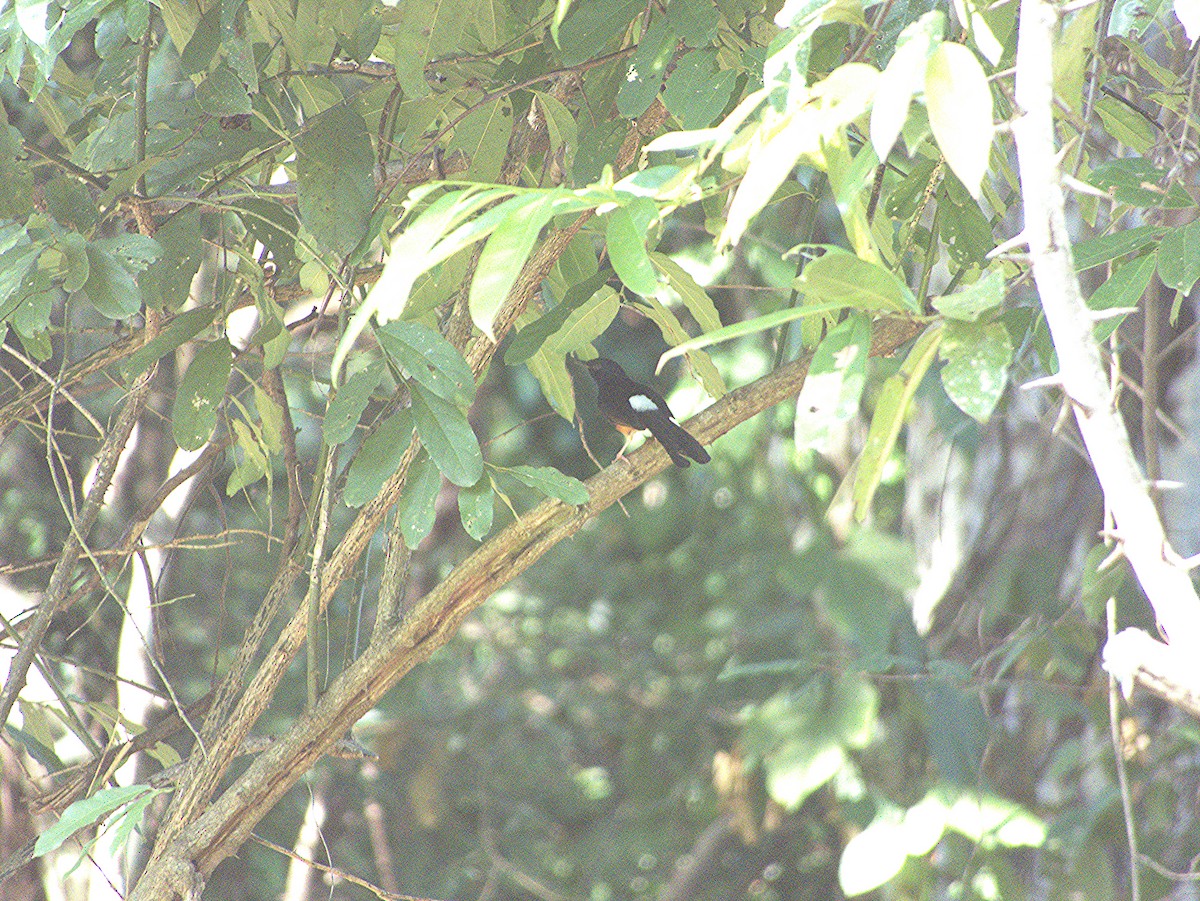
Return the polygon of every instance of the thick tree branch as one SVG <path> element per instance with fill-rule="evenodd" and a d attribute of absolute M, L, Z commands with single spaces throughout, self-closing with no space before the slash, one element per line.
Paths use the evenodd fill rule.
<path fill-rule="evenodd" d="M 1052 62 L 1057 18 L 1055 8 L 1043 0 L 1022 0 L 1020 15 L 1015 94 L 1020 113 L 1014 124 L 1025 216 L 1025 235 L 1030 247 L 1034 276 L 1059 361 L 1059 380 L 1070 402 L 1108 506 L 1115 518 L 1122 550 L 1130 562 L 1175 653 L 1191 657 L 1184 671 L 1193 674 L 1189 694 L 1199 695 L 1200 673 L 1194 658 L 1200 646 L 1200 599 L 1186 569 L 1169 543 L 1145 479 L 1133 455 L 1125 426 L 1113 404 L 1093 334 L 1093 324 L 1075 276 L 1054 141 Z M 1105 648 L 1106 667 L 1126 681 L 1136 674 L 1135 655 L 1114 652 L 1123 640 L 1121 633 Z"/>
<path fill-rule="evenodd" d="M 577 508 L 552 499 L 544 501 L 478 549 L 414 606 L 400 627 L 380 633 L 363 654 L 338 677 L 316 705 L 205 810 L 197 820 L 157 856 L 129 898 L 170 898 L 173 874 L 199 873 L 205 877 L 248 839 L 251 830 L 326 749 L 370 709 L 406 673 L 450 640 L 464 618 L 497 590 L 523 572 L 558 542 L 577 533 L 586 522 L 668 466 L 670 460 L 658 443 L 651 443 L 589 480 L 590 502 Z M 797 394 L 807 372 L 808 358 L 787 365 L 752 384 L 737 389 L 688 422 L 688 429 L 706 444 L 765 409 Z M 902 320 L 877 323 L 873 354 L 889 354 L 916 334 L 917 326 Z M 188 879 L 176 886 L 195 886 L 197 881 Z"/>
<path fill-rule="evenodd" d="M 249 668 L 281 603 L 300 575 L 300 562 L 288 558 L 272 586 L 221 685 L 201 731 L 205 754 L 193 757 L 168 810 L 154 852 L 155 859 L 202 811 L 250 730 L 270 701 L 306 637 L 310 610 L 303 608 L 295 612 L 265 657 L 249 684 Z M 363 506 L 321 570 L 323 586 L 315 612 L 324 612 L 335 591 L 352 571 L 390 508 L 398 501 L 412 463 L 421 446 L 415 437 L 394 472 L 376 497 Z M 551 233 L 531 256 L 497 316 L 494 329 L 498 339 L 505 335 L 531 300 L 570 241 L 591 214 L 585 213 L 569 226 Z M 646 135 L 658 132 L 668 113 L 658 101 L 632 125 L 615 161 L 619 170 L 631 166 Z M 489 364 L 498 344 L 485 336 L 467 333 L 456 337 L 467 345 L 463 353 L 478 380 Z"/>

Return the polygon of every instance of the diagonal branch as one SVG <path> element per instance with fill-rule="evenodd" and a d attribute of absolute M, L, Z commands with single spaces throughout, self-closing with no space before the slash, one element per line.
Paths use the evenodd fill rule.
<path fill-rule="evenodd" d="M 653 442 L 589 480 L 590 503 L 578 508 L 552 499 L 544 501 L 479 548 L 413 607 L 400 627 L 381 634 L 332 684 L 314 707 L 302 716 L 282 739 L 265 752 L 183 832 L 159 852 L 129 899 L 164 898 L 197 888 L 221 861 L 237 852 L 255 826 L 322 753 L 374 705 L 406 673 L 450 640 L 464 618 L 497 590 L 516 577 L 559 542 L 577 533 L 585 523 L 670 465 L 667 453 Z M 797 393 L 807 372 L 807 357 L 789 364 L 751 384 L 735 390 L 688 422 L 688 429 L 706 444 L 737 425 Z M 888 355 L 918 332 L 917 325 L 897 320 L 877 323 L 873 354 Z"/>

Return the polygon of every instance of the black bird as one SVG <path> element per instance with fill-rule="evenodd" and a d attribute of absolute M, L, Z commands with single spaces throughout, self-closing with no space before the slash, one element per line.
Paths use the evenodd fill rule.
<path fill-rule="evenodd" d="M 701 464 L 709 462 L 710 456 L 703 446 L 675 420 L 665 400 L 651 388 L 633 381 L 617 363 L 604 357 L 584 362 L 597 386 L 598 407 L 602 415 L 613 425 L 628 438 L 642 430 L 649 430 L 665 449 L 677 467 L 690 466 L 689 458 Z M 617 458 L 623 460 L 623 446 Z"/>

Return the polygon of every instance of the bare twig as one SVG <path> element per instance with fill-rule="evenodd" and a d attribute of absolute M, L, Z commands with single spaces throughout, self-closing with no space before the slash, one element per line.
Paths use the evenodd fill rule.
<path fill-rule="evenodd" d="M 103 507 L 104 498 L 116 470 L 122 452 L 145 404 L 154 367 L 138 376 L 114 426 L 98 453 L 95 479 L 77 518 L 72 523 L 72 528 L 47 586 L 46 591 L 30 629 L 25 632 L 20 649 L 12 662 L 0 701 L 0 723 L 6 722 L 25 682 L 29 668 L 60 604 L 69 590 L 77 562 L 84 548 L 85 542 Z"/>

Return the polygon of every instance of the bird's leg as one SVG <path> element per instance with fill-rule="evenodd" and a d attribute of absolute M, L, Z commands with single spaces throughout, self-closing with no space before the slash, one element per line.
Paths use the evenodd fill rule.
<path fill-rule="evenodd" d="M 636 431 L 625 435 L 625 440 L 614 461 L 619 460 L 628 462 L 628 458 L 625 456 L 625 452 L 638 434 Z"/>

